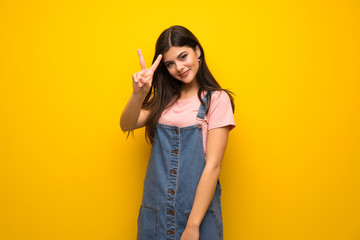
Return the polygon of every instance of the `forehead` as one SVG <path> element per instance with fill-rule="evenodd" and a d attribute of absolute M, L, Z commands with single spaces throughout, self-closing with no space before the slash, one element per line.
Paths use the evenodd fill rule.
<path fill-rule="evenodd" d="M 172 46 L 168 51 L 163 54 L 164 60 L 164 61 L 172 59 L 176 59 L 178 56 L 180 54 L 185 51 L 187 52 L 192 51 L 192 48 L 191 48 L 187 46 L 180 46 L 182 47 L 176 46 Z"/>

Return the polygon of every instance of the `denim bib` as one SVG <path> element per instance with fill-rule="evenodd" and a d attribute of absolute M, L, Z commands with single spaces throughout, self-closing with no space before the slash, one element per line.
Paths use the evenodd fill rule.
<path fill-rule="evenodd" d="M 188 218 L 192 208 L 198 184 L 205 166 L 205 159 L 203 145 L 202 122 L 205 116 L 206 106 L 201 104 L 197 116 L 197 124 L 185 127 L 179 127 L 157 123 L 154 138 L 143 187 L 143 195 L 138 217 L 137 226 L 137 240 L 179 240 L 186 226 Z M 214 195 L 199 228 L 200 232 L 199 240 L 223 240 L 223 227 L 221 205 L 221 189 L 220 182 L 218 179 Z M 202 99 L 206 103 L 206 96 Z"/>

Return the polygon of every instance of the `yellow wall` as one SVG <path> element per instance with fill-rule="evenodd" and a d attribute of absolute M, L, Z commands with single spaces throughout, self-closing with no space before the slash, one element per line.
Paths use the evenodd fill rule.
<path fill-rule="evenodd" d="M 199 39 L 204 48 L 206 59 L 213 74 L 223 87 L 236 93 L 235 129 L 231 132 L 221 174 L 224 233 L 225 239 L 260 240 L 360 240 L 360 113 L 360 43 L 360 3 L 354 0 L 322 1 L 150 1 L 48 1 L 0 1 L 0 111 L 0 239 L 63 240 L 98 240 L 135 239 L 138 210 L 141 202 L 142 187 L 150 146 L 145 142 L 143 129 L 135 131 L 135 137 L 126 138 L 119 126 L 120 115 L 132 91 L 131 74 L 140 70 L 136 49 L 140 47 L 150 68 L 157 37 L 167 27 L 176 24 L 188 27 Z"/>

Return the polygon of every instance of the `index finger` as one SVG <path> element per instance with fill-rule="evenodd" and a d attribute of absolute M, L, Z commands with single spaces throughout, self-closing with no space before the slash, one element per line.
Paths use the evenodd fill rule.
<path fill-rule="evenodd" d="M 159 54 L 157 58 L 153 64 L 150 69 L 154 71 L 155 71 L 159 64 L 161 60 L 162 56 L 162 54 Z"/>
<path fill-rule="evenodd" d="M 145 62 L 144 58 L 140 49 L 137 50 L 138 54 L 141 68 L 141 70 L 145 70 L 146 68 Z"/>

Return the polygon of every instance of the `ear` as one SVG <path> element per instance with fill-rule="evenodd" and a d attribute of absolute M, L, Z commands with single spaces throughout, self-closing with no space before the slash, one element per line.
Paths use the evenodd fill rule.
<path fill-rule="evenodd" d="M 198 58 L 201 56 L 201 51 L 198 45 L 196 45 L 196 50 L 195 51 Z"/>

